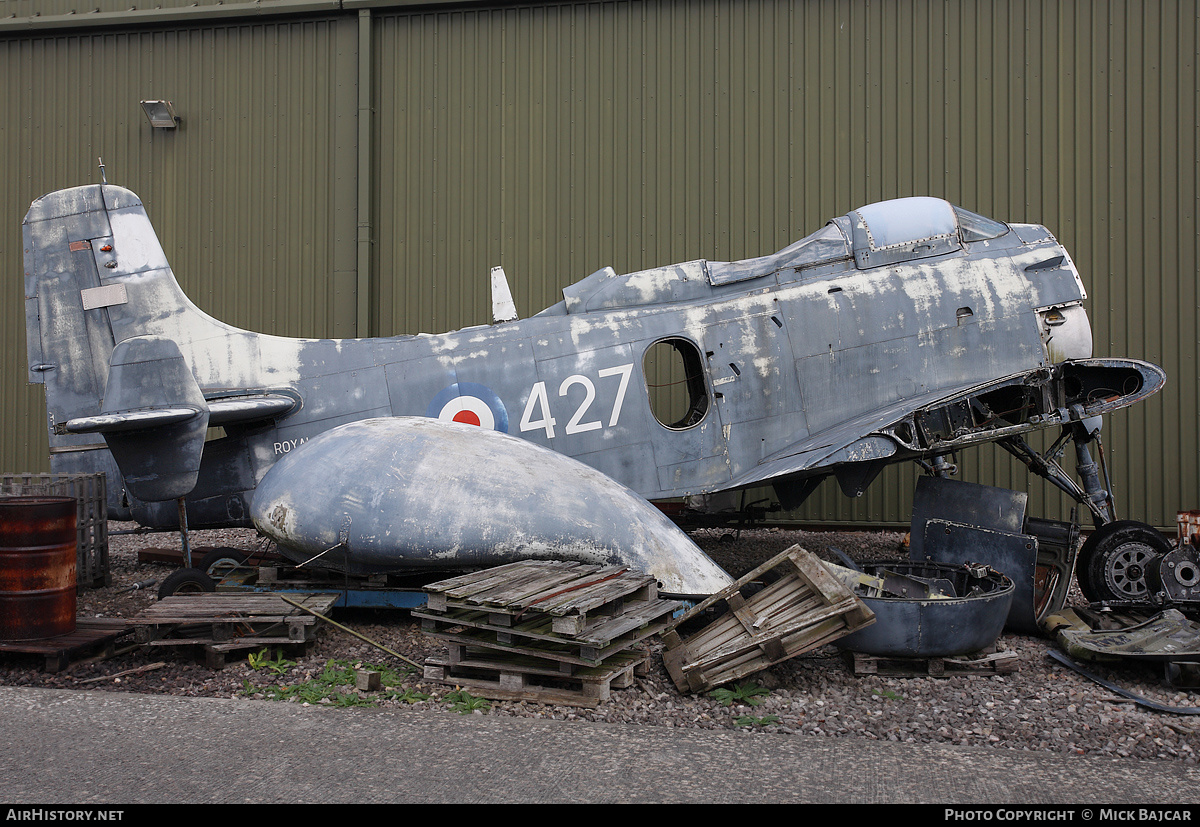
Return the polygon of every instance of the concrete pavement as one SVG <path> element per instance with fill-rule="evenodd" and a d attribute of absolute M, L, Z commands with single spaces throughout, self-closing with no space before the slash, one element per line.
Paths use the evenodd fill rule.
<path fill-rule="evenodd" d="M 1136 804 L 1186 805 L 1200 801 L 1200 769 L 1173 762 L 1115 760 L 980 748 L 883 743 L 861 740 L 505 718 L 438 712 L 303 707 L 290 703 L 0 687 L 0 739 L 0 800 L 7 804 L 110 805 L 149 803 L 897 803 L 1029 805 Z"/>

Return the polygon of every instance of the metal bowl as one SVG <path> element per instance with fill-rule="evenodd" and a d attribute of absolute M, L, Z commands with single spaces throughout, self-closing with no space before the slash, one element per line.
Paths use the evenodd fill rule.
<path fill-rule="evenodd" d="M 857 587 L 856 594 L 876 615 L 876 623 L 834 642 L 837 647 L 856 652 L 895 657 L 931 657 L 960 655 L 982 651 L 992 646 L 1003 630 L 1015 592 L 1014 582 L 1006 576 L 984 566 L 954 565 L 903 560 L 880 562 L 863 566 L 864 573 L 877 577 L 885 571 L 905 577 L 934 582 L 952 597 L 869 595 L 864 587 Z"/>

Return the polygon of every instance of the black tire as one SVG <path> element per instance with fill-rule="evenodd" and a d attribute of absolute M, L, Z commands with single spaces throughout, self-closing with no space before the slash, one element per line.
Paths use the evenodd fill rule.
<path fill-rule="evenodd" d="M 1133 521 L 1116 521 L 1102 526 L 1089 537 L 1082 547 L 1077 567 L 1077 574 L 1081 591 L 1090 602 L 1119 601 L 1141 601 L 1150 598 L 1145 572 L 1171 549 L 1170 542 L 1152 526 Z"/>
<path fill-rule="evenodd" d="M 215 583 L 205 572 L 194 568 L 184 568 L 175 571 L 165 578 L 159 588 L 158 595 L 160 600 L 170 596 L 211 592 L 215 592 L 216 588 Z"/>
<path fill-rule="evenodd" d="M 219 580 L 240 567 L 249 559 L 251 553 L 231 548 L 216 548 L 204 555 L 198 567 L 201 571 L 206 573 L 215 581 Z"/>

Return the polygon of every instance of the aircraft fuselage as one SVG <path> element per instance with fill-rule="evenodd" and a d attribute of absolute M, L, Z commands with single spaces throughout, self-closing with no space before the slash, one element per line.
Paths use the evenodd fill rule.
<path fill-rule="evenodd" d="M 806 479 L 860 466 L 864 486 L 880 464 L 945 452 L 930 439 L 986 439 L 992 426 L 934 425 L 930 438 L 920 410 L 998 379 L 1026 388 L 1029 379 L 1011 379 L 1092 355 L 1082 283 L 1067 253 L 1042 226 L 994 223 L 930 198 L 887 202 L 837 218 L 824 229 L 771 256 L 733 263 L 695 261 L 618 276 L 608 268 L 564 289 L 564 301 L 529 318 L 435 335 L 346 340 L 289 339 L 237 330 L 203 314 L 181 293 L 137 198 L 123 189 L 90 187 L 53 194 L 68 206 L 35 203 L 26 222 L 26 236 L 72 210 L 88 218 L 68 234 L 52 268 L 77 272 L 77 283 L 41 281 L 26 287 L 37 308 L 31 324 L 31 381 L 46 382 L 53 465 L 61 471 L 118 470 L 95 435 L 67 424 L 98 415 L 109 369 L 102 343 L 149 335 L 174 341 L 208 401 L 290 397 L 291 408 L 277 417 L 213 419 L 188 507 L 192 525 L 246 525 L 254 487 L 277 461 L 325 430 L 357 420 L 390 416 L 436 417 L 502 430 L 580 460 L 651 500 Z M 141 501 L 113 488 L 112 511 L 151 525 L 174 525 L 174 503 Z M 1025 403 L 1024 412 L 996 411 L 1006 426 L 1031 427 L 1058 405 L 1045 391 L 1041 404 Z M 92 353 L 50 361 L 53 340 L 90 341 Z M 89 246 L 65 252 L 75 233 Z M 953 419 L 953 411 L 938 409 L 927 420 Z M 841 481 L 846 490 L 856 489 L 853 472 Z M 673 396 L 655 387 L 675 383 Z"/>

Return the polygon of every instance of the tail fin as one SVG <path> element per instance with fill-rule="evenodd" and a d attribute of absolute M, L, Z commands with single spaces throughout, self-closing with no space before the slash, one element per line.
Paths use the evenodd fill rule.
<path fill-rule="evenodd" d="M 156 334 L 171 338 L 186 315 L 218 325 L 191 304 L 179 288 L 140 200 L 132 192 L 115 186 L 97 185 L 54 192 L 33 202 L 23 223 L 27 316 L 27 342 L 31 382 L 45 384 L 52 447 L 64 447 L 64 423 L 73 418 L 98 414 L 107 384 L 111 353 L 118 342 L 136 335 Z"/>
<path fill-rule="evenodd" d="M 227 404 L 226 417 L 249 418 L 263 414 L 246 403 L 246 392 L 260 389 L 268 376 L 277 387 L 286 372 L 263 364 L 288 365 L 289 347 L 273 347 L 270 361 L 263 358 L 262 341 L 290 342 L 233 328 L 208 316 L 188 300 L 177 283 L 139 197 L 128 190 L 105 184 L 61 190 L 34 201 L 23 223 L 29 380 L 45 386 L 52 468 L 60 472 L 104 471 L 110 475 L 110 509 L 114 504 L 116 466 L 107 448 L 129 438 L 128 433 L 174 427 L 179 406 L 195 409 L 196 419 L 207 421 L 209 403 L 238 388 L 239 400 Z M 133 496 L 150 502 L 182 496 L 178 481 L 169 486 L 144 485 Z M 129 468 L 119 447 L 115 452 L 128 483 L 156 476 L 144 467 Z M 197 440 L 195 464 L 203 444 L 204 425 L 191 424 L 188 440 Z M 142 367 L 128 363 L 130 354 L 154 351 L 154 361 L 135 359 Z M 273 414 L 294 404 L 292 399 L 274 401 Z M 115 363 L 127 375 L 113 387 Z M 141 389 L 131 391 L 130 375 Z M 172 344 L 146 345 L 164 340 Z M 162 381 L 168 374 L 178 381 Z"/>

